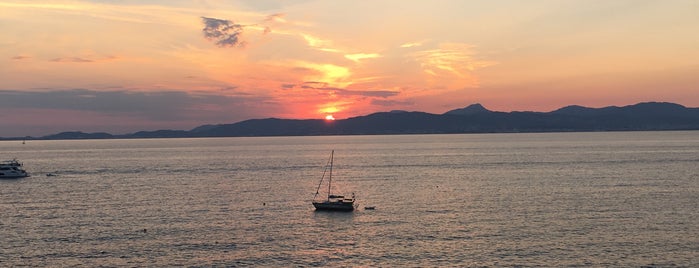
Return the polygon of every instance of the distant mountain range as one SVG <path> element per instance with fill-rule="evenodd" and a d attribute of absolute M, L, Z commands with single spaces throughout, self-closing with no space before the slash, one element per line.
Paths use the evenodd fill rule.
<path fill-rule="evenodd" d="M 231 124 L 207 125 L 201 126 L 188 131 L 176 130 L 142 131 L 130 134 L 118 135 L 101 133 L 65 132 L 32 139 L 98 139 L 121 138 L 161 138 L 208 137 L 275 136 L 351 135 L 406 134 L 489 133 L 546 132 L 626 131 L 677 130 L 699 130 L 699 108 L 688 108 L 678 104 L 659 102 L 648 102 L 620 107 L 589 108 L 580 106 L 569 106 L 550 112 L 499 112 L 491 111 L 479 104 L 475 104 L 441 114 L 401 111 L 382 112 L 340 120 L 330 121 L 319 119 L 308 119 L 304 120 L 268 118 L 247 120 Z"/>

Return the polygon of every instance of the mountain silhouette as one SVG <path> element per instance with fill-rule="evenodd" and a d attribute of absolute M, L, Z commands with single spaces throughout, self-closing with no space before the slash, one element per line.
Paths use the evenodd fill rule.
<path fill-rule="evenodd" d="M 489 113 L 491 112 L 480 104 L 476 103 L 468 106 L 464 108 L 452 110 L 445 113 L 443 114 L 456 115 L 469 115 L 481 113 Z"/>
<path fill-rule="evenodd" d="M 118 138 L 160 138 L 205 137 L 274 136 L 350 135 L 407 134 L 487 133 L 550 132 L 613 131 L 689 130 L 699 130 L 699 108 L 688 108 L 678 104 L 662 102 L 646 102 L 622 107 L 612 106 L 601 108 L 591 108 L 574 105 L 568 106 L 549 112 L 503 112 L 491 111 L 479 104 L 474 104 L 440 114 L 404 111 L 379 112 L 367 115 L 332 121 L 319 119 L 284 119 L 272 118 L 247 120 L 231 124 L 203 125 L 190 130 L 170 130 L 144 131 L 123 135 L 115 135 L 104 133 L 65 132 L 33 139 L 95 139 Z"/>

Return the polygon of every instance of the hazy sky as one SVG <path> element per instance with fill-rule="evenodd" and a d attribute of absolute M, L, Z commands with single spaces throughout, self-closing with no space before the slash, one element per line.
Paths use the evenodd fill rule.
<path fill-rule="evenodd" d="M 439 113 L 477 103 L 496 111 L 547 111 L 573 104 L 591 107 L 620 106 L 647 101 L 667 101 L 698 108 L 699 102 L 699 1 L 637 0 L 468 1 L 464 0 L 404 1 L 285 1 L 263 0 L 235 1 L 180 0 L 146 1 L 0 1 L 0 137 L 53 134 L 62 131 L 109 132 L 117 135 L 141 130 L 190 129 L 203 124 L 231 123 L 253 118 L 323 118 L 330 113 L 339 119 L 381 111 L 412 110 Z"/>

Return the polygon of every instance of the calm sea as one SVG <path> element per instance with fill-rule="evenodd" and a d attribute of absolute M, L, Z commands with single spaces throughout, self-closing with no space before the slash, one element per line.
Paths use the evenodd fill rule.
<path fill-rule="evenodd" d="M 0 181 L 0 266 L 170 267 L 174 266 L 373 267 L 589 267 L 698 267 L 699 259 L 699 131 L 682 132 L 639 132 L 445 135 L 352 136 L 178 139 L 43 141 L 0 141 L 0 160 L 19 158 L 33 177 Z M 338 191 L 356 194 L 360 208 L 352 213 L 314 212 L 311 202 L 331 150 L 335 150 L 334 183 Z M 364 206 L 375 206 L 376 210 L 365 210 Z"/>

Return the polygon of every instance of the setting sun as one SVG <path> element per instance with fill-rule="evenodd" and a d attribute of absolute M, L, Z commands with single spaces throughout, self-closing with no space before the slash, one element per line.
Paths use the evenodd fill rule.
<path fill-rule="evenodd" d="M 328 115 L 325 117 L 325 121 L 326 120 L 332 121 L 336 119 L 332 116 L 334 115 Z"/>

